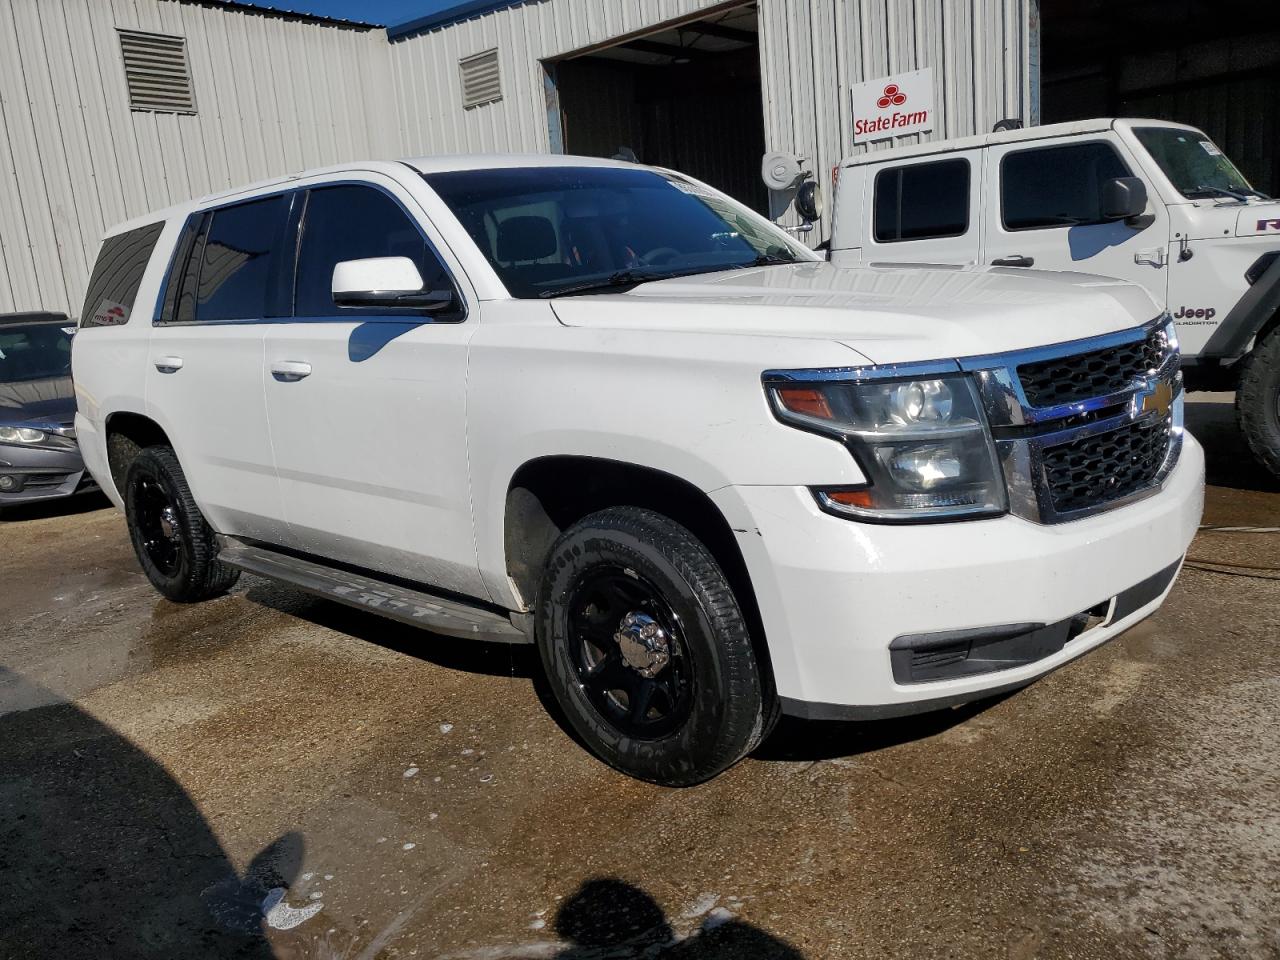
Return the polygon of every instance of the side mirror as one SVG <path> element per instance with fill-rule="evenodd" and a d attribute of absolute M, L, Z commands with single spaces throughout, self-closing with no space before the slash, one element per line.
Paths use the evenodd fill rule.
<path fill-rule="evenodd" d="M 1145 211 L 1147 204 L 1147 192 L 1145 184 L 1141 179 L 1134 177 L 1123 177 L 1108 180 L 1103 183 L 1101 189 L 1101 215 L 1104 220 L 1127 220 L 1141 216 Z"/>
<path fill-rule="evenodd" d="M 362 307 L 407 308 L 430 313 L 443 312 L 455 304 L 455 296 L 452 290 L 427 291 L 417 266 L 407 257 L 379 257 L 344 261 L 336 264 L 332 275 L 331 292 L 334 303 L 340 307 Z"/>
<path fill-rule="evenodd" d="M 798 188 L 795 199 L 795 207 L 805 221 L 811 223 L 820 219 L 824 212 L 824 203 L 821 188 L 815 180 L 807 180 Z"/>

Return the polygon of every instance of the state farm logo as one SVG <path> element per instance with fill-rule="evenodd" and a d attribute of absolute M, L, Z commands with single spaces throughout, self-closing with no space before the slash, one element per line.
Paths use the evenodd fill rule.
<path fill-rule="evenodd" d="M 898 84 L 890 83 L 885 86 L 883 94 L 877 101 L 877 106 L 882 109 L 886 109 L 892 106 L 899 106 L 904 105 L 907 99 L 906 95 L 902 93 Z"/>
<path fill-rule="evenodd" d="M 851 90 L 853 113 L 853 143 L 862 143 L 899 137 L 931 130 L 934 126 L 935 86 L 933 72 L 929 67 L 914 71 L 871 79 L 853 86 Z"/>

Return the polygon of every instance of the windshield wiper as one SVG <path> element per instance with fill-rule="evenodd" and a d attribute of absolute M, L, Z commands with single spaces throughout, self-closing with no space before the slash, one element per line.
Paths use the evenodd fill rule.
<path fill-rule="evenodd" d="M 715 272 L 732 268 L 738 265 L 731 266 L 700 266 L 696 268 L 679 271 L 648 272 L 629 269 L 620 270 L 603 278 L 583 282 L 551 290 L 540 291 L 539 298 L 551 298 L 603 290 L 618 290 L 622 288 L 631 288 L 648 282 Z"/>
<path fill-rule="evenodd" d="M 799 262 L 796 258 L 792 257 L 780 256 L 776 254 L 761 254 L 752 261 L 736 266 L 740 269 L 773 265 L 792 264 Z"/>
<path fill-rule="evenodd" d="M 1248 195 L 1239 191 L 1211 185 L 1203 184 L 1193 188 L 1191 192 L 1197 194 L 1207 194 L 1211 196 L 1221 196 L 1230 198 L 1238 201 L 1242 203 L 1247 203 L 1248 199 Z"/>

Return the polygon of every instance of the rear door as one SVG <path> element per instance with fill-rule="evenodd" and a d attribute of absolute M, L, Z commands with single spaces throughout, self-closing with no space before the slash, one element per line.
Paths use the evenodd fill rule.
<path fill-rule="evenodd" d="M 867 263 L 929 263 L 970 264 L 978 261 L 980 245 L 979 197 L 982 181 L 980 149 L 869 166 L 866 171 L 863 261 Z"/>
<path fill-rule="evenodd" d="M 988 146 L 983 261 L 989 265 L 1084 272 L 1127 280 L 1144 285 L 1160 304 L 1165 302 L 1167 246 L 1169 238 L 1168 215 L 1150 186 L 1147 214 L 1134 223 L 1104 220 L 1101 215 L 1101 185 L 1111 178 L 1140 176 L 1141 171 L 1119 139 L 1103 134 L 1048 143 L 1021 142 Z"/>
<path fill-rule="evenodd" d="M 441 257 L 438 237 L 428 235 L 424 216 L 410 195 L 389 178 L 369 173 L 368 179 L 316 186 L 307 191 L 298 250 L 293 320 L 268 329 L 265 357 L 267 408 L 292 545 L 300 550 L 470 595 L 487 596 L 479 575 L 472 524 L 466 442 L 467 344 L 474 329 L 475 301 L 469 304 Z M 335 306 L 330 292 L 334 265 L 347 260 L 405 255 L 416 263 L 428 289 L 455 288 L 460 308 L 444 315 Z"/>
<path fill-rule="evenodd" d="M 287 241 L 295 195 L 286 192 L 193 214 L 184 227 L 149 344 L 146 393 L 148 412 L 167 432 L 202 512 L 218 532 L 279 543 L 286 534 L 267 421 L 264 392 L 264 323 L 279 318 L 289 307 L 283 295 L 292 271 L 292 247 Z"/>

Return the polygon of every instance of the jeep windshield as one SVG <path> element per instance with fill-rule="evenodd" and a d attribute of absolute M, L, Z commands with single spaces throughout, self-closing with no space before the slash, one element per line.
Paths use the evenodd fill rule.
<path fill-rule="evenodd" d="M 816 256 L 766 219 L 694 182 L 640 168 L 549 166 L 507 169 L 484 169 L 424 174 L 426 181 L 450 208 L 497 273 L 511 295 L 522 299 L 626 289 L 651 280 L 755 266 L 813 260 Z"/>
<path fill-rule="evenodd" d="M 36 323 L 38 324 L 0 326 L 0 384 L 4 384 L 69 377 L 71 373 L 71 327 L 65 323 Z"/>
<path fill-rule="evenodd" d="M 1134 134 L 1180 193 L 1191 200 L 1218 197 L 1242 199 L 1250 195 L 1261 197 L 1265 196 L 1253 188 L 1221 150 L 1204 134 L 1198 131 L 1166 127 L 1134 128 Z"/>

